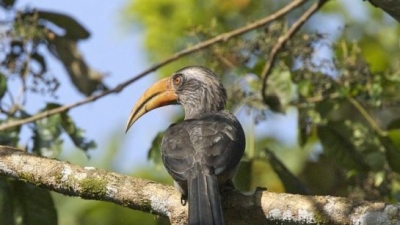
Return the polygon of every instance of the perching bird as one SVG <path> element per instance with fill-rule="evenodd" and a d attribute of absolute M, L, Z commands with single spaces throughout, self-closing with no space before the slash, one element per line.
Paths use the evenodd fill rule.
<path fill-rule="evenodd" d="M 231 184 L 238 164 L 243 155 L 245 146 L 245 137 L 242 127 L 236 117 L 225 110 L 226 98 L 226 92 L 219 78 L 209 69 L 198 66 L 189 66 L 178 71 L 169 77 L 159 81 L 152 86 L 141 96 L 131 112 L 127 125 L 127 131 L 137 119 L 152 109 L 171 104 L 180 104 L 184 107 L 185 117 L 183 121 L 173 124 L 167 129 L 163 137 L 161 145 L 162 160 L 167 170 L 174 180 L 175 185 L 182 195 L 183 203 L 189 202 L 189 225 L 224 225 L 224 220 L 220 197 L 220 190 L 223 185 Z"/>

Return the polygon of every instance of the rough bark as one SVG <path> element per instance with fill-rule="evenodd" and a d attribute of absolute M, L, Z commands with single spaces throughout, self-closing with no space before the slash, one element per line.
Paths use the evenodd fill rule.
<path fill-rule="evenodd" d="M 0 175 L 11 177 L 40 187 L 71 196 L 78 196 L 86 199 L 101 200 L 111 202 L 134 209 L 169 217 L 172 224 L 186 224 L 187 209 L 180 204 L 180 194 L 171 186 L 163 185 L 147 180 L 130 177 L 90 167 L 82 167 L 53 159 L 36 156 L 14 148 L 4 146 L 0 146 Z M 257 189 L 253 193 L 244 195 L 236 191 L 230 191 L 223 194 L 223 206 L 227 224 L 355 224 L 359 225 L 386 224 L 400 224 L 400 205 L 392 205 L 381 202 L 358 201 L 339 197 L 325 196 L 307 196 L 287 194 L 281 194 L 269 192 L 264 189 Z"/>
<path fill-rule="evenodd" d="M 369 0 L 369 2 L 375 6 L 380 8 L 383 10 L 399 22 L 400 22 L 400 0 Z"/>

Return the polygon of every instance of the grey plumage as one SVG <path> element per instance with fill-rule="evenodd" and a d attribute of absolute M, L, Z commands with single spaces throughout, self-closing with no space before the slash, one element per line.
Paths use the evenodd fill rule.
<path fill-rule="evenodd" d="M 182 76 L 184 80 L 182 85 L 176 89 L 176 93 L 178 96 L 178 102 L 183 106 L 185 113 L 185 119 L 190 119 L 200 115 L 204 113 L 214 112 L 225 109 L 226 99 L 226 91 L 221 82 L 218 76 L 217 76 L 210 70 L 204 67 L 196 66 L 189 66 L 191 67 L 186 67 L 176 72 L 173 76 Z"/>
<path fill-rule="evenodd" d="M 202 67 L 189 67 L 178 71 L 176 75 L 183 76 L 184 81 L 177 89 L 178 101 L 183 107 L 185 111 L 185 120 L 170 126 L 164 135 L 161 146 L 162 154 L 162 159 L 166 168 L 175 181 L 184 198 L 188 198 L 189 204 L 189 225 L 223 225 L 224 223 L 219 193 L 219 187 L 229 182 L 234 175 L 238 164 L 244 152 L 245 140 L 243 129 L 237 119 L 231 114 L 225 110 L 226 92 L 217 76 L 212 72 Z"/>
<path fill-rule="evenodd" d="M 161 144 L 162 160 L 167 170 L 174 180 L 175 185 L 182 194 L 182 199 L 189 202 L 189 225 L 224 225 L 223 211 L 221 206 L 220 191 L 222 185 L 232 184 L 231 180 L 235 173 L 238 164 L 244 152 L 245 144 L 245 138 L 243 130 L 239 122 L 235 116 L 225 110 L 226 98 L 226 92 L 220 80 L 213 72 L 206 68 L 197 66 L 191 66 L 179 70 L 170 77 L 161 80 L 155 83 L 144 92 L 133 108 L 126 126 L 126 131 L 143 115 L 151 110 L 170 104 L 181 104 L 185 112 L 185 120 L 172 125 L 166 130 Z"/>

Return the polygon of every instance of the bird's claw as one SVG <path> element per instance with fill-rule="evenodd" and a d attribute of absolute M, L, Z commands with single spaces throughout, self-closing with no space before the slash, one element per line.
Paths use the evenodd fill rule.
<path fill-rule="evenodd" d="M 185 195 L 181 195 L 181 202 L 182 206 L 185 206 L 187 203 L 187 199 Z"/>

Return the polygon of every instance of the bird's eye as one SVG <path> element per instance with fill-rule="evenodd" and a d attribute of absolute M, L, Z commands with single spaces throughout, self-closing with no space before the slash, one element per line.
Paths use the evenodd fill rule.
<path fill-rule="evenodd" d="M 173 82 L 174 86 L 180 86 L 182 84 L 183 80 L 182 76 L 179 74 L 173 77 Z"/>

